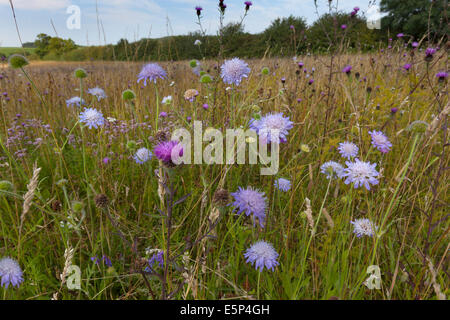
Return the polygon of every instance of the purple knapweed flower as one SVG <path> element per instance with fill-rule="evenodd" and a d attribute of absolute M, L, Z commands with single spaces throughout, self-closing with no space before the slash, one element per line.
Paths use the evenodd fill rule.
<path fill-rule="evenodd" d="M 366 218 L 362 219 L 357 219 L 354 221 L 349 222 L 354 225 L 354 232 L 358 238 L 364 236 L 366 236 L 373 237 L 378 227 L 373 224 L 369 219 Z"/>
<path fill-rule="evenodd" d="M 261 227 L 264 227 L 264 224 L 266 216 L 267 200 L 265 196 L 264 192 L 258 192 L 260 191 L 249 186 L 245 189 L 239 187 L 237 192 L 231 194 L 235 200 L 231 205 L 235 207 L 234 211 L 237 211 L 238 215 L 244 212 L 248 216 L 252 215 L 253 222 L 254 226 L 257 218 Z"/>
<path fill-rule="evenodd" d="M 375 169 L 376 163 L 372 164 L 368 162 L 363 162 L 356 158 L 354 162 L 347 161 L 346 163 L 347 167 L 341 177 L 346 177 L 345 184 L 354 183 L 354 188 L 358 188 L 363 185 L 367 190 L 370 190 L 370 185 L 376 185 L 380 182 L 375 178 L 379 176 L 379 174 Z"/>
<path fill-rule="evenodd" d="M 404 70 L 409 71 L 411 69 L 412 65 L 408 63 L 404 65 L 403 68 Z"/>
<path fill-rule="evenodd" d="M 347 29 L 347 25 L 346 24 L 342 24 L 341 27 L 342 31 L 343 30 Z"/>
<path fill-rule="evenodd" d="M 419 45 L 419 43 L 417 42 L 413 42 L 412 45 L 413 48 L 417 48 Z"/>
<path fill-rule="evenodd" d="M 23 273 L 21 268 L 17 261 L 8 257 L 0 259 L 0 275 L 1 281 L 0 285 L 6 289 L 11 285 L 18 288 L 23 281 Z"/>
<path fill-rule="evenodd" d="M 167 78 L 167 74 L 165 70 L 162 67 L 155 63 L 149 63 L 143 67 L 138 76 L 138 83 L 142 80 L 144 80 L 144 86 L 146 86 L 147 82 L 147 80 L 152 81 L 156 84 L 157 79 L 165 79 Z"/>
<path fill-rule="evenodd" d="M 443 72 L 438 72 L 436 75 L 437 79 L 438 77 L 439 82 L 441 82 L 445 81 L 448 76 L 448 74 L 449 73 L 445 72 L 441 71 Z"/>
<path fill-rule="evenodd" d="M 199 6 L 196 6 L 195 9 L 198 17 L 199 16 L 201 15 L 201 10 L 202 12 L 203 8 Z"/>
<path fill-rule="evenodd" d="M 164 141 L 159 143 L 154 149 L 154 153 L 157 158 L 167 164 L 175 164 L 174 160 L 178 160 L 177 158 L 182 156 L 183 154 L 183 148 L 181 144 L 177 141 Z"/>
<path fill-rule="evenodd" d="M 250 1 L 246 1 L 244 2 L 245 6 L 245 10 L 248 11 L 252 5 L 252 2 Z"/>
<path fill-rule="evenodd" d="M 427 48 L 425 52 L 425 59 L 426 61 L 430 61 L 433 59 L 435 52 L 436 54 L 436 49 L 432 48 Z"/>
<path fill-rule="evenodd" d="M 392 145 L 386 136 L 381 131 L 377 131 L 373 130 L 375 131 L 368 131 L 371 136 L 372 140 L 371 142 L 373 146 L 381 152 L 383 153 L 387 153 L 390 149 Z"/>
<path fill-rule="evenodd" d="M 254 119 L 255 118 L 251 119 L 249 125 L 252 130 L 256 131 L 259 137 L 261 142 L 272 143 L 284 143 L 287 141 L 287 137 L 289 130 L 293 128 L 293 122 L 289 120 L 289 117 L 284 117 L 282 113 L 278 113 L 274 114 L 270 113 L 258 120 Z"/>
<path fill-rule="evenodd" d="M 342 157 L 347 158 L 347 160 L 350 160 L 352 158 L 357 156 L 359 149 L 354 143 L 349 142 L 345 141 L 347 142 L 340 143 L 338 149 Z"/>
<path fill-rule="evenodd" d="M 270 270 L 274 271 L 274 269 L 279 263 L 277 259 L 279 255 L 270 243 L 263 241 L 258 241 L 248 248 L 244 254 L 247 263 L 251 263 L 257 271 L 259 268 L 259 272 L 262 272 L 265 267 Z"/>
<path fill-rule="evenodd" d="M 398 33 L 397 36 L 397 38 L 403 38 L 404 36 L 404 34 L 402 33 Z"/>
<path fill-rule="evenodd" d="M 103 126 L 105 122 L 105 120 L 102 113 L 93 108 L 85 108 L 85 110 L 79 114 L 79 121 L 84 124 L 90 129 L 94 128 L 96 129 L 99 127 Z"/>
<path fill-rule="evenodd" d="M 251 70 L 246 62 L 238 58 L 233 58 L 233 59 L 225 61 L 221 68 L 221 76 L 225 84 L 232 84 L 239 85 L 243 78 L 247 78 Z"/>
<path fill-rule="evenodd" d="M 347 66 L 343 68 L 342 72 L 346 73 L 348 75 L 351 73 L 352 67 L 351 65 L 347 65 Z"/>

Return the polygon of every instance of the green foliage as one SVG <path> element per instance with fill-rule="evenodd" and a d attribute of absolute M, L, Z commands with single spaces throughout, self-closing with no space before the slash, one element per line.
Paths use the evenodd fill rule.
<path fill-rule="evenodd" d="M 291 16 L 282 19 L 278 18 L 272 22 L 270 26 L 262 33 L 263 40 L 263 44 L 270 47 L 270 52 L 278 56 L 291 55 L 295 55 L 304 51 L 305 49 L 304 37 L 307 29 L 306 21 L 300 17 L 295 17 L 291 15 Z"/>
<path fill-rule="evenodd" d="M 449 1 L 443 0 L 432 1 L 428 0 L 411 0 L 407 1 L 389 0 L 381 0 L 380 5 L 381 11 L 388 14 L 382 20 L 382 29 L 396 33 L 402 32 L 412 37 L 418 41 L 423 35 L 427 35 L 429 30 L 430 41 L 436 41 L 443 37 L 447 37 L 449 30 L 448 22 L 444 14 Z"/>

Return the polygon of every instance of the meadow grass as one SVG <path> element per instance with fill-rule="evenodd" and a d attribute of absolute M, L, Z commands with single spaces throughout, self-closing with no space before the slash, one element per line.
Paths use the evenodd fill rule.
<path fill-rule="evenodd" d="M 219 78 L 221 61 L 202 61 L 202 69 L 215 79 L 212 84 L 201 84 L 187 62 L 161 62 L 169 77 L 146 86 L 136 80 L 142 64 L 133 62 L 37 63 L 24 68 L 42 96 L 42 100 L 20 70 L 2 68 L 0 86 L 1 118 L 0 180 L 11 181 L 12 190 L 0 190 L 0 257 L 9 256 L 17 260 L 24 271 L 24 281 L 19 288 L 0 288 L 1 297 L 8 299 L 154 299 L 160 298 L 227 299 L 435 299 L 439 293 L 448 294 L 448 156 L 446 151 L 448 102 L 447 82 L 437 82 L 435 73 L 447 69 L 447 55 L 440 50 L 432 62 L 425 62 L 422 52 L 405 50 L 400 45 L 384 52 L 367 54 L 297 57 L 305 64 L 302 69 L 291 59 L 264 59 L 247 61 L 252 71 L 249 77 L 231 91 Z M 133 155 L 137 148 L 146 147 L 152 151 L 157 142 L 155 119 L 162 110 L 169 115 L 158 120 L 158 127 L 170 132 L 179 127 L 192 129 L 187 117 L 203 121 L 203 126 L 221 129 L 247 126 L 254 114 L 282 112 L 295 123 L 280 151 L 280 170 L 276 176 L 260 176 L 260 165 L 183 165 L 169 169 L 161 167 L 156 158 L 143 164 L 134 163 Z M 344 184 L 343 179 L 329 180 L 319 171 L 322 163 L 332 160 L 345 164 L 337 151 L 338 143 L 350 140 L 358 145 L 361 160 L 377 163 L 380 183 L 369 190 Z M 212 199 L 220 187 L 234 193 L 239 187 L 253 186 L 264 192 L 268 200 L 267 218 L 265 228 L 254 226 L 250 217 L 234 214 L 231 206 L 218 206 Z M 257 240 L 269 241 L 279 254 L 276 271 L 264 270 L 261 274 L 245 261 L 244 251 Z M 78 116 L 82 108 L 66 105 L 66 99 L 79 95 L 109 119 L 99 130 L 79 126 Z M 69 290 L 61 279 L 63 271 L 70 263 L 81 268 L 81 290 Z M 380 227 L 374 237 L 356 237 L 351 222 L 358 218 L 368 218 Z M 372 147 L 368 133 L 372 130 L 382 130 L 393 144 L 392 150 L 384 154 Z M 153 274 L 143 272 L 152 253 L 146 252 L 147 248 L 165 250 L 163 269 L 157 265 Z M 371 290 L 362 283 L 370 276 L 366 272 L 369 265 L 379 265 L 381 272 L 381 290 Z M 29 211 L 23 216 L 23 199 L 35 168 L 41 168 Z M 288 178 L 292 184 L 291 191 L 282 192 L 273 186 L 278 177 Z M 105 90 L 108 98 L 98 101 L 85 90 L 98 86 Z M 192 87 L 200 92 L 194 104 L 185 100 L 184 92 Z M 136 99 L 127 103 L 121 97 L 125 88 L 136 92 Z M 80 82 L 73 73 L 78 66 L 84 68 L 89 75 Z M 424 132 L 417 123 L 410 131 L 411 123 L 419 120 L 429 124 Z M 173 96 L 172 105 L 161 105 L 162 97 Z M 349 77 L 340 70 L 347 65 L 354 66 Z M 413 65 L 409 72 L 401 69 L 406 62 Z M 73 257 L 68 260 L 64 253 L 73 248 Z M 269 75 L 260 74 L 263 67 L 269 67 Z M 107 201 L 99 203 L 99 195 L 106 195 Z M 108 265 L 102 257 L 110 258 L 112 266 Z M 164 171 L 169 182 L 162 183 Z"/>

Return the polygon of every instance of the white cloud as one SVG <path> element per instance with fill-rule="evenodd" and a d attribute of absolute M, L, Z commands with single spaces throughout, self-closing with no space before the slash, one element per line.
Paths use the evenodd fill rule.
<path fill-rule="evenodd" d="M 15 9 L 39 10 L 45 9 L 50 10 L 56 10 L 66 8 L 70 5 L 70 0 L 13 0 L 13 5 Z M 6 6 L 4 5 L 10 6 L 9 0 L 0 0 L 0 6 Z"/>

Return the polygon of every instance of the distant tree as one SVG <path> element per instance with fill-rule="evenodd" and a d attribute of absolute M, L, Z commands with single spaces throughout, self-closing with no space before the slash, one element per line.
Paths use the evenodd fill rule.
<path fill-rule="evenodd" d="M 306 21 L 300 17 L 291 16 L 282 19 L 278 18 L 272 22 L 270 26 L 263 32 L 263 39 L 266 46 L 270 46 L 272 52 L 278 55 L 278 54 L 285 55 L 296 54 L 302 51 L 305 47 L 304 38 L 305 32 L 307 28 Z"/>
<path fill-rule="evenodd" d="M 425 35 L 430 36 L 430 41 L 436 40 L 444 36 L 447 37 L 449 31 L 448 20 L 445 13 L 448 7 L 448 0 L 410 0 L 406 1 L 392 0 L 381 0 L 380 5 L 381 11 L 388 14 L 382 20 L 382 29 L 397 33 L 401 32 L 411 36 L 417 40 L 421 38 Z"/>
<path fill-rule="evenodd" d="M 51 37 L 49 35 L 42 33 L 41 33 L 37 35 L 37 38 L 34 43 L 35 43 L 36 51 L 35 51 L 37 55 L 41 58 L 43 58 L 49 52 L 49 48 L 48 48 Z"/>

